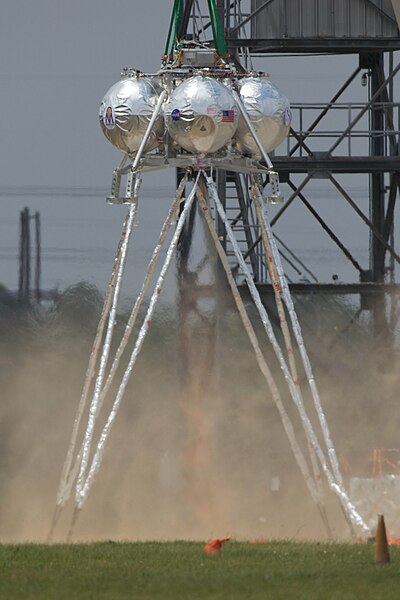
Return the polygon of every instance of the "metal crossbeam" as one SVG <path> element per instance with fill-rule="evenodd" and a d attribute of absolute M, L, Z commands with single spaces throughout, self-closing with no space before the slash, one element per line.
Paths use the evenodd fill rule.
<path fill-rule="evenodd" d="M 368 4 L 374 8 L 379 14 L 392 23 L 396 25 L 396 27 L 398 26 L 397 21 L 391 17 L 388 13 L 379 6 L 376 4 L 375 0 L 365 0 Z"/>
<path fill-rule="evenodd" d="M 229 30 L 229 34 L 233 34 L 240 30 L 240 29 L 250 21 L 262 11 L 275 1 L 276 0 L 266 0 L 266 2 L 252 12 L 252 13 L 242 20 L 242 22 L 233 28 Z"/>
<path fill-rule="evenodd" d="M 363 156 L 354 157 L 344 156 L 323 157 L 319 156 L 295 157 L 281 156 L 274 156 L 274 164 L 276 168 L 281 174 L 289 173 L 309 173 L 318 175 L 318 172 L 347 173 L 361 173 L 367 174 L 375 172 L 390 173 L 398 173 L 400 169 L 398 156 L 385 156 L 381 157 Z"/>
<path fill-rule="evenodd" d="M 339 137 L 327 152 L 326 155 L 331 155 L 332 153 L 338 146 L 353 128 L 359 121 L 362 117 L 371 107 L 376 100 L 380 101 L 379 100 L 381 94 L 387 86 L 393 79 L 400 70 L 400 62 L 393 71 L 384 81 L 378 88 L 369 100 L 358 114 L 352 121 L 349 125 L 342 133 Z"/>
<path fill-rule="evenodd" d="M 398 264 L 400 264 L 400 257 L 394 250 L 386 241 L 384 237 L 380 232 L 374 225 L 364 214 L 359 208 L 349 195 L 333 176 L 330 176 L 330 180 L 345 199 L 363 221 L 369 228 L 373 234 L 381 243 L 387 251 L 391 254 Z"/>
<path fill-rule="evenodd" d="M 330 101 L 308 128 L 307 134 L 301 137 L 301 141 L 290 150 L 289 155 L 291 157 L 298 148 L 301 144 L 304 148 L 303 142 L 308 136 L 316 127 L 348 87 L 359 73 L 362 67 L 358 66 L 355 70 L 332 98 Z"/>
<path fill-rule="evenodd" d="M 358 262 L 340 240 L 330 227 L 326 223 L 319 214 L 312 206 L 305 197 L 302 193 L 297 190 L 295 185 L 289 180 L 288 184 L 297 194 L 310 213 L 311 213 L 325 231 L 347 258 L 360 273 L 364 271 Z"/>

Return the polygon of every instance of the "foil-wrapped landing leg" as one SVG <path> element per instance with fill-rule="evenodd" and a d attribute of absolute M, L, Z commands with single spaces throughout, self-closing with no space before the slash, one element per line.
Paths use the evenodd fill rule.
<path fill-rule="evenodd" d="M 286 318 L 285 310 L 281 296 L 283 283 L 281 278 L 285 275 L 278 270 L 279 254 L 277 258 L 272 251 L 271 242 L 273 237 L 271 232 L 271 239 L 267 234 L 265 226 L 264 215 L 259 199 L 259 190 L 255 177 L 252 178 L 251 195 L 253 204 L 255 208 L 258 222 L 261 228 L 261 235 L 265 253 L 268 272 L 274 294 L 276 306 L 279 318 L 280 327 L 283 335 L 290 372 L 298 393 L 299 397 L 304 403 L 300 386 L 291 335 Z M 316 503 L 327 533 L 328 539 L 332 539 L 332 534 L 327 515 L 323 497 L 323 490 L 320 470 L 315 451 L 309 441 L 308 444 L 308 450 L 313 472 L 314 483 L 316 487 L 317 493 Z"/>
<path fill-rule="evenodd" d="M 368 533 L 369 529 L 362 518 L 353 506 L 343 485 L 337 477 L 336 469 L 332 471 L 328 463 L 332 457 L 328 450 L 329 457 L 327 461 L 310 420 L 307 414 L 302 400 L 299 395 L 279 345 L 265 309 L 253 280 L 228 221 L 224 210 L 218 196 L 215 184 L 212 178 L 206 177 L 208 187 L 218 212 L 226 228 L 227 234 L 245 278 L 251 295 L 260 315 L 263 324 L 285 377 L 292 398 L 297 409 L 309 442 L 315 450 L 330 489 L 338 496 L 352 531 L 353 524 L 361 530 L 363 534 Z M 265 367 L 260 360 L 256 350 L 256 355 L 262 372 L 266 375 Z M 307 482 L 311 492 L 313 485 L 312 479 L 308 477 Z M 272 392 L 274 386 L 270 384 Z M 246 328 L 249 334 L 251 329 Z"/>
<path fill-rule="evenodd" d="M 109 314 L 109 320 L 98 372 L 95 384 L 94 393 L 90 409 L 88 425 L 82 447 L 73 466 L 73 457 L 78 429 L 86 401 L 89 386 L 94 373 L 94 365 L 96 361 L 98 349 L 96 340 L 92 354 L 94 361 L 93 366 L 91 357 L 81 402 L 73 432 L 70 445 L 63 471 L 59 488 L 56 507 L 49 535 L 51 539 L 62 508 L 70 494 L 72 483 L 76 476 L 77 466 L 80 462 L 76 493 L 79 498 L 86 473 L 95 423 L 104 398 L 101 394 L 103 383 L 115 321 L 116 310 L 125 262 L 129 239 L 136 213 L 141 177 L 138 171 L 141 158 L 148 140 L 152 132 L 157 118 L 161 111 L 167 93 L 165 89 L 160 95 L 154 111 L 130 169 L 124 168 L 129 156 L 125 154 L 113 174 L 111 194 L 107 199 L 109 203 L 118 204 L 126 203 L 130 205 L 127 218 L 122 236 L 123 240 L 120 245 L 120 253 L 116 277 L 110 285 L 105 305 L 111 298 L 111 305 L 99 324 L 98 335 L 102 336 L 105 320 Z M 120 198 L 121 178 L 124 173 L 127 174 L 125 197 Z M 73 523 L 77 519 L 74 512 Z"/>
<path fill-rule="evenodd" d="M 95 382 L 92 400 L 90 405 L 88 423 L 81 449 L 77 460 L 80 464 L 77 477 L 76 490 L 76 494 L 78 495 L 83 484 L 88 466 L 92 441 L 95 427 L 100 408 L 100 397 L 107 364 L 116 320 L 116 314 L 122 280 L 130 237 L 137 210 L 137 197 L 134 202 L 130 205 L 122 236 L 123 240 L 121 247 L 121 255 L 112 292 L 111 305 L 108 317 L 107 328 L 103 344 L 97 375 Z M 72 523 L 76 522 L 78 509 L 75 507 L 72 519 Z M 72 524 L 66 540 L 69 541 L 72 534 Z M 70 475 L 75 476 L 75 471 Z M 66 491 L 68 495 L 68 488 Z"/>
<path fill-rule="evenodd" d="M 125 331 L 118 347 L 107 378 L 102 391 L 100 401 L 101 407 L 106 396 L 113 381 L 119 365 L 120 360 L 124 352 L 134 328 L 141 307 L 150 283 L 153 274 L 158 262 L 164 244 L 170 229 L 172 223 L 178 219 L 177 214 L 180 206 L 183 201 L 183 195 L 185 184 L 188 179 L 188 170 L 179 184 L 174 201 L 169 211 L 161 230 L 159 239 L 147 268 L 146 275 L 125 328 Z"/>
<path fill-rule="evenodd" d="M 86 408 L 90 388 L 95 373 L 95 369 L 107 319 L 109 315 L 113 298 L 117 276 L 120 266 L 121 261 L 122 249 L 127 232 L 127 228 L 129 212 L 125 219 L 114 263 L 114 265 L 97 330 L 90 357 L 86 373 L 85 380 L 80 400 L 75 418 L 69 446 L 63 467 L 57 494 L 56 505 L 47 541 L 51 541 L 62 510 L 69 498 L 73 484 L 78 473 L 82 449 L 77 457 L 75 454 L 76 444 L 83 415 Z"/>
<path fill-rule="evenodd" d="M 256 334 L 249 318 L 247 312 L 233 276 L 224 251 L 213 224 L 205 199 L 199 193 L 199 200 L 201 209 L 209 230 L 230 286 L 235 302 L 251 344 L 255 352 L 256 359 L 260 369 L 271 391 L 273 399 L 280 415 L 283 426 L 297 463 L 309 489 L 313 501 L 317 504 L 318 500 L 318 494 L 313 480 L 309 471 L 308 466 L 302 451 L 298 443 L 293 425 L 287 412 L 283 404 L 280 393 L 272 374 L 261 350 Z"/>
<path fill-rule="evenodd" d="M 173 237 L 167 252 L 167 255 L 154 289 L 147 312 L 145 316 L 127 367 L 124 374 L 112 408 L 107 421 L 99 438 L 98 444 L 92 460 L 88 475 L 84 483 L 80 488 L 77 484 L 76 504 L 79 509 L 82 507 L 87 497 L 95 476 L 101 464 L 105 443 L 114 421 L 132 371 L 143 344 L 145 338 L 150 327 L 156 304 L 160 296 L 166 274 L 178 241 L 181 231 L 194 198 L 196 192 L 197 180 L 194 187 L 186 200 L 184 208 L 181 214 Z"/>
<path fill-rule="evenodd" d="M 83 451 L 88 458 L 87 450 L 90 445 L 85 442 L 92 439 L 92 428 L 93 420 L 90 415 L 83 448 L 80 474 L 77 481 L 74 511 L 68 536 L 71 537 L 78 515 L 88 496 L 96 475 L 101 465 L 106 443 L 120 406 L 127 385 L 151 323 L 155 308 L 161 292 L 166 274 L 179 239 L 180 234 L 195 196 L 197 185 L 197 179 L 193 188 L 187 199 L 178 221 L 176 229 L 167 252 L 166 258 L 158 279 L 139 333 L 126 369 L 124 373 L 108 418 L 98 438 L 98 442 L 90 463 L 82 461 L 85 457 Z M 173 215 L 176 212 L 174 207 Z M 98 410 L 98 403 L 95 410 Z"/>
<path fill-rule="evenodd" d="M 339 464 L 331 437 L 327 421 L 322 406 L 312 369 L 305 346 L 300 325 L 297 316 L 284 272 L 279 253 L 272 231 L 265 212 L 261 207 L 261 190 L 253 178 L 252 193 L 252 200 L 255 207 L 259 224 L 261 228 L 261 235 L 268 262 L 275 265 L 279 279 L 276 285 L 278 285 L 290 317 L 292 328 L 300 353 L 305 373 L 307 378 L 326 447 L 329 461 L 332 469 L 333 474 L 339 486 L 343 487 L 343 479 L 340 471 Z M 346 511 L 344 513 L 353 537 L 355 537 L 354 531 L 351 520 L 349 520 Z M 310 451 L 312 460 L 315 452 L 311 449 Z"/>
<path fill-rule="evenodd" d="M 136 198 L 129 208 L 127 221 L 125 238 L 121 250 L 121 258 L 117 274 L 112 300 L 108 323 L 99 365 L 98 373 L 95 383 L 93 396 L 89 412 L 89 418 L 82 449 L 81 463 L 77 481 L 77 495 L 79 496 L 84 483 L 85 476 L 89 461 L 90 450 L 96 422 L 99 411 L 100 396 L 102 388 L 112 340 L 116 319 L 117 308 L 124 270 L 129 241 L 132 229 L 136 216 L 138 199 Z"/>
<path fill-rule="evenodd" d="M 122 237 L 120 241 L 112 275 L 89 362 L 85 382 L 74 425 L 73 431 L 58 490 L 56 506 L 48 539 L 50 541 L 63 508 L 70 497 L 73 484 L 78 474 L 83 451 L 83 443 L 77 456 L 75 451 L 77 439 L 82 418 L 87 402 L 90 385 L 92 381 L 105 326 L 106 320 L 109 314 L 118 270 L 121 256 L 121 249 L 126 233 L 127 219 L 124 225 Z M 131 335 L 141 306 L 159 258 L 162 248 L 172 224 L 177 218 L 177 214 L 188 175 L 188 170 L 181 181 L 174 200 L 161 231 L 159 239 L 150 261 L 142 288 L 137 298 L 116 353 L 106 381 L 102 389 L 98 406 L 99 413 L 119 365 L 119 362 Z M 69 535 L 71 534 L 77 516 L 75 514 Z"/>

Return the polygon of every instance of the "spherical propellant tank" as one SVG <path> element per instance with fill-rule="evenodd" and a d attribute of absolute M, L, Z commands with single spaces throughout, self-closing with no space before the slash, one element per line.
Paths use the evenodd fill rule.
<path fill-rule="evenodd" d="M 266 152 L 273 150 L 287 137 L 290 127 L 292 117 L 288 100 L 277 87 L 265 77 L 244 77 L 238 84 L 240 97 L 258 137 Z M 243 118 L 241 116 L 236 135 L 237 147 L 240 151 L 258 158 L 261 156 L 259 149 Z"/>
<path fill-rule="evenodd" d="M 147 78 L 127 77 L 116 83 L 107 91 L 100 105 L 99 117 L 102 130 L 109 141 L 119 149 L 130 154 L 135 153 L 139 147 L 153 113 L 159 97 L 158 87 Z M 155 123 L 151 134 L 145 149 L 145 153 L 158 147 L 159 139 L 164 135 L 164 117 L 160 114 Z"/>
<path fill-rule="evenodd" d="M 229 88 L 220 81 L 206 76 L 198 75 L 188 79 L 175 88 L 166 103 L 164 113 L 165 123 L 171 137 L 183 148 L 189 152 L 196 153 L 213 153 L 217 151 L 230 141 L 235 134 L 238 123 L 239 113 L 237 105 Z"/>

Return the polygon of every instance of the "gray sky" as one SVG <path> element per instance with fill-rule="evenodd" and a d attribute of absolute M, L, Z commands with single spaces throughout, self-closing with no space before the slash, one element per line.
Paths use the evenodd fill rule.
<path fill-rule="evenodd" d="M 104 289 L 108 281 L 125 211 L 124 207 L 110 207 L 105 204 L 105 193 L 109 190 L 112 172 L 121 155 L 103 136 L 98 123 L 98 109 L 104 93 L 116 81 L 123 66 L 136 66 L 144 70 L 153 70 L 159 66 L 171 3 L 158 0 L 140 3 L 140 15 L 135 0 L 117 0 L 111 4 L 102 0 L 17 0 L 0 4 L 0 78 L 2 91 L 1 108 L 5 115 L 0 140 L 0 281 L 13 289 L 17 287 L 18 220 L 20 210 L 27 205 L 32 211 L 40 210 L 42 223 L 43 287 L 48 288 L 58 285 L 62 288 L 75 281 L 88 280 Z M 144 199 L 139 217 L 140 226 L 135 231 L 135 262 L 127 272 L 128 284 L 138 283 L 156 237 L 164 211 L 162 207 L 157 210 Z M 90 195 L 81 197 L 68 196 L 69 188 L 90 188 Z M 172 192 L 173 176 L 154 177 L 150 183 L 169 185 Z M 151 23 L 154 17 L 157 28 Z"/>
<path fill-rule="evenodd" d="M 140 3 L 136 0 L 115 0 L 111 3 L 103 0 L 14 0 L 1 3 L 0 18 L 0 77 L 3 94 L 1 104 L 4 116 L 0 144 L 1 184 L 38 185 L 108 186 L 110 173 L 119 154 L 103 137 L 98 124 L 98 107 L 105 92 L 118 78 L 121 67 L 127 65 L 147 70 L 158 68 L 170 10 L 170 1 L 153 0 Z"/>
<path fill-rule="evenodd" d="M 0 67 L 2 124 L 0 139 L 0 253 L 2 280 L 15 287 L 16 281 L 15 260 L 19 209 L 26 204 L 42 213 L 45 246 L 66 253 L 75 249 L 90 249 L 95 254 L 96 239 L 101 238 L 101 244 L 112 257 L 123 216 L 120 209 L 104 206 L 104 191 L 109 189 L 113 169 L 121 155 L 103 136 L 98 123 L 98 107 L 105 92 L 119 77 L 120 69 L 125 65 L 152 72 L 160 66 L 173 0 L 115 0 L 111 3 L 103 0 L 14 0 L 0 3 Z M 358 57 L 296 58 L 279 56 L 273 59 L 258 59 L 255 66 L 271 73 L 272 80 L 279 85 L 292 102 L 327 101 L 356 66 Z M 362 260 L 369 242 L 367 228 L 345 206 L 340 211 L 324 181 L 318 180 L 308 187 L 310 195 L 321 196 L 321 211 L 333 228 L 344 229 L 343 242 L 351 244 Z M 332 244 L 299 205 L 295 202 L 277 229 L 280 235 L 315 258 L 315 249 L 331 248 Z M 9 194 L 10 186 L 40 188 L 81 187 L 98 189 L 98 197 L 87 198 L 80 206 L 75 202 L 57 202 L 56 194 L 46 200 L 21 198 Z M 69 283 L 75 275 L 78 279 L 90 277 L 78 256 L 70 265 Z M 172 191 L 174 172 L 163 173 L 148 180 L 149 185 L 167 185 Z M 360 100 L 367 96 L 358 79 L 345 99 Z M 363 210 L 368 211 L 367 196 L 359 181 L 353 178 L 349 187 L 358 188 Z M 54 276 L 49 261 L 44 270 L 48 285 L 65 280 L 66 275 Z M 344 265 L 343 280 L 355 280 L 358 274 Z M 101 286 L 107 281 L 110 263 L 104 258 Z M 163 214 L 158 205 L 148 208 L 146 219 L 150 224 L 152 212 Z M 90 222 L 94 211 L 98 223 L 96 227 Z M 340 268 L 333 265 L 327 268 L 333 272 Z M 154 233 L 159 225 L 154 218 Z M 53 270 L 59 268 L 54 262 Z"/>
<path fill-rule="evenodd" d="M 115 0 L 111 3 L 104 0 L 14 0 L 2 3 L 0 15 L 0 78 L 3 92 L 1 102 L 3 117 L 0 142 L 1 185 L 37 185 L 108 186 L 111 171 L 120 154 L 103 137 L 98 124 L 98 107 L 105 92 L 118 78 L 121 67 L 127 65 L 151 72 L 158 68 L 166 37 L 172 4 L 171 0 Z M 305 59 L 291 59 L 280 58 L 273 60 L 263 59 L 260 64 L 284 90 L 289 97 L 298 100 L 300 95 L 311 98 L 306 91 L 311 81 L 314 81 L 312 99 L 319 95 L 322 100 L 335 91 L 335 80 L 348 72 L 347 59 L 335 59 L 334 74 L 323 65 L 315 73 L 315 64 L 310 70 Z M 314 85 L 317 76 L 320 84 Z"/>

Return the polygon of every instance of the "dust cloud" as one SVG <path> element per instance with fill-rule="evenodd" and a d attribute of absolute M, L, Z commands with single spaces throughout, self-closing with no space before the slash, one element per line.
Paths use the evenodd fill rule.
<path fill-rule="evenodd" d="M 293 458 L 279 417 L 232 302 L 224 298 L 218 309 L 204 301 L 201 315 L 189 314 L 184 322 L 178 318 L 177 306 L 161 305 L 136 366 L 107 446 L 103 465 L 74 531 L 73 541 L 99 540 L 204 539 L 228 535 L 247 540 L 267 540 L 273 538 L 326 539 L 326 533 Z M 51 309 L 23 311 L 4 305 L 0 312 L 0 380 L 1 384 L 0 425 L 0 542 L 45 541 L 49 531 L 59 479 L 72 428 L 102 301 L 97 290 L 83 283 L 68 289 Z M 399 446 L 397 420 L 400 383 L 399 356 L 384 343 L 374 345 L 366 323 L 340 336 L 349 307 L 338 316 L 338 307 L 327 301 L 317 303 L 303 297 L 298 306 L 327 418 L 345 478 L 371 476 L 373 448 L 378 447 L 395 448 Z M 325 500 L 334 537 L 343 540 L 350 536 L 337 501 L 325 487 Z M 293 421 L 302 449 L 306 448 L 303 430 L 267 343 L 264 350 L 282 391 L 282 397 Z M 72 513 L 72 503 L 65 508 L 53 540 L 64 541 Z M 117 336 L 121 335 L 127 315 L 119 315 Z M 306 405 L 312 415 L 311 399 L 305 391 Z"/>

